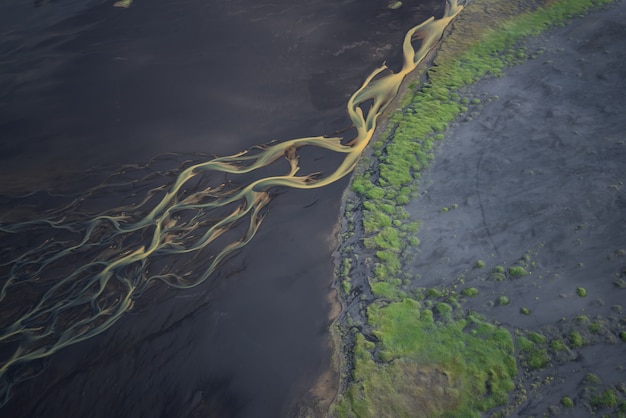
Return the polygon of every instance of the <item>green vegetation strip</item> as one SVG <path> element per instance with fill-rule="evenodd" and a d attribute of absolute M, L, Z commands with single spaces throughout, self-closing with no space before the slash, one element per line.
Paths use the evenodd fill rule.
<path fill-rule="evenodd" d="M 411 278 L 402 272 L 403 265 L 410 253 L 410 247 L 420 244 L 415 236 L 420 226 L 419 222 L 411 221 L 404 206 L 416 196 L 421 173 L 433 159 L 433 148 L 449 125 L 473 103 L 460 97 L 461 89 L 489 75 L 501 75 L 504 68 L 532 57 L 519 44 L 521 40 L 545 31 L 610 0 L 561 0 L 529 12 L 502 12 L 509 7 L 501 0 L 476 0 L 461 15 L 468 13 L 473 17 L 446 39 L 432 68 L 427 71 L 428 81 L 404 101 L 402 109 L 391 115 L 387 134 L 372 144 L 375 163 L 363 162 L 352 182 L 352 189 L 362 201 L 362 228 L 365 234 L 364 245 L 373 255 L 374 266 L 368 279 L 373 300 L 366 309 L 364 323 L 344 331 L 351 334 L 350 373 L 345 390 L 339 395 L 331 410 L 332 414 L 341 417 L 418 416 L 479 416 L 483 412 L 508 403 L 517 373 L 512 337 L 506 329 L 492 325 L 476 315 L 464 313 L 454 298 L 451 302 L 438 292 L 427 292 L 423 307 L 411 286 Z M 563 340 L 544 341 L 538 333 L 517 338 L 517 346 L 524 364 L 532 368 L 544 368 L 550 359 L 549 353 L 559 353 L 568 349 Z M 346 251 L 339 275 L 347 298 L 352 290 L 349 277 L 353 255 Z M 509 276 L 520 277 L 528 274 L 524 269 L 515 267 L 508 270 Z M 583 345 L 580 335 L 572 334 L 567 342 L 572 346 Z M 501 12 L 496 19 L 486 15 L 487 9 Z M 478 294 L 474 289 L 466 289 L 463 294 L 470 297 Z M 604 395 L 597 403 L 612 403 L 612 398 Z M 491 274 L 505 276 L 504 267 Z M 497 301 L 505 305 L 509 299 L 503 296 Z M 506 409 L 500 409 L 500 415 L 506 415 Z M 472 40 L 462 37 L 472 33 Z"/>
<path fill-rule="evenodd" d="M 363 334 L 357 333 L 356 338 L 353 383 L 337 406 L 336 412 L 340 416 L 376 417 L 385 416 L 408 416 L 420 411 L 420 416 L 438 416 L 453 412 L 455 416 L 481 416 L 477 411 L 485 411 L 508 401 L 508 392 L 514 388 L 512 377 L 517 374 L 516 362 L 513 356 L 513 343 L 510 334 L 505 329 L 493 326 L 472 315 L 465 319 L 451 320 L 449 313 L 453 308 L 446 304 L 438 304 L 436 310 L 422 309 L 419 303 L 409 298 L 384 306 L 370 305 L 368 309 L 368 323 L 374 330 L 372 334 L 379 341 L 375 343 L 366 340 Z"/>

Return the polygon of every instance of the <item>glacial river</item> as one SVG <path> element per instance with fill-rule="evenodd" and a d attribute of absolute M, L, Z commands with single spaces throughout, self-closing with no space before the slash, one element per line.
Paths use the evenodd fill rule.
<path fill-rule="evenodd" d="M 397 9 L 385 1 L 135 1 L 127 10 L 99 0 L 6 0 L 0 6 L 0 237 L 4 251 L 0 261 L 0 412 L 5 416 L 286 417 L 314 398 L 311 387 L 330 387 L 328 331 L 332 311 L 333 230 L 339 215 L 340 198 L 351 171 L 375 129 L 377 115 L 388 104 L 403 77 L 419 59 L 403 41 L 407 31 L 430 16 L 444 14 L 442 2 L 407 2 Z"/>

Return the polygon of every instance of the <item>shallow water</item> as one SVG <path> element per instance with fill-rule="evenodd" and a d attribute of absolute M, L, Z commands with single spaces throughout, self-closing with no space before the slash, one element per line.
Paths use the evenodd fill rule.
<path fill-rule="evenodd" d="M 0 6 L 2 18 L 0 124 L 0 204 L 5 215 L 14 208 L 14 195 L 48 189 L 73 193 L 96 183 L 123 164 L 144 163 L 165 152 L 229 155 L 264 142 L 331 133 L 349 126 L 344 104 L 370 71 L 386 59 L 392 68 L 399 66 L 403 32 L 436 10 L 439 4 L 406 5 L 398 11 L 388 10 L 386 2 L 265 2 L 135 2 L 129 10 L 112 8 L 110 3 L 58 1 L 24 5 L 15 1 Z M 322 189 L 281 191 L 269 205 L 265 221 L 252 242 L 233 257 L 205 285 L 183 291 L 159 288 L 135 301 L 133 310 L 102 334 L 28 365 L 27 374 L 38 375 L 13 386 L 12 397 L 3 409 L 11 416 L 287 416 L 329 365 L 327 329 L 329 324 L 332 232 L 345 179 Z M 302 161 L 323 172 L 336 165 L 336 158 L 313 150 Z M 34 203 L 43 209 L 57 203 L 49 194 L 35 194 Z M 160 163 L 173 169 L 184 160 L 202 156 L 177 156 Z M 16 22 L 30 21 L 26 29 Z"/>

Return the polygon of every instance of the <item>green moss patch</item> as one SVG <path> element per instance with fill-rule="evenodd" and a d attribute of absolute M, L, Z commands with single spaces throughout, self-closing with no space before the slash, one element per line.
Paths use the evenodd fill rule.
<path fill-rule="evenodd" d="M 363 335 L 357 334 L 356 362 L 353 374 L 354 382 L 338 403 L 337 410 L 340 416 L 361 417 L 400 416 L 412 416 L 418 409 L 422 416 L 455 416 L 480 417 L 480 412 L 508 402 L 508 394 L 513 388 L 517 370 L 511 335 L 507 330 L 482 322 L 474 317 L 442 324 L 434 321 L 432 311 L 424 309 L 414 300 L 407 299 L 384 306 L 371 305 L 368 310 L 368 324 L 376 330 L 372 334 L 379 340 L 374 349 L 365 348 Z M 438 314 L 448 314 L 452 308 L 441 303 L 436 305 Z"/>
<path fill-rule="evenodd" d="M 584 344 L 584 339 L 581 334 L 577 331 L 572 331 L 569 335 L 569 341 L 570 347 L 574 348 L 578 348 L 583 346 Z"/>
<path fill-rule="evenodd" d="M 477 296 L 479 292 L 476 288 L 472 287 L 462 290 L 461 294 L 462 293 L 465 296 L 472 297 Z"/>
<path fill-rule="evenodd" d="M 546 349 L 538 346 L 531 341 L 523 337 L 518 337 L 517 342 L 519 353 L 522 360 L 522 364 L 531 369 L 542 369 L 546 367 L 550 361 L 550 357 Z"/>
<path fill-rule="evenodd" d="M 523 277 L 529 274 L 524 267 L 518 266 L 514 266 L 509 268 L 509 274 L 513 277 Z"/>
<path fill-rule="evenodd" d="M 611 390 L 606 390 L 597 395 L 592 396 L 590 400 L 590 404 L 595 407 L 598 408 L 612 407 L 617 406 L 618 402 L 618 398 L 617 394 L 615 390 L 609 389 Z"/>
<path fill-rule="evenodd" d="M 598 385 L 602 384 L 602 382 L 601 378 L 597 375 L 593 373 L 588 373 L 584 376 L 583 381 L 584 383 L 594 385 Z"/>
<path fill-rule="evenodd" d="M 550 348 L 552 352 L 557 353 L 564 351 L 568 351 L 568 347 L 567 346 L 562 340 L 558 339 L 555 339 L 550 342 Z"/>
<path fill-rule="evenodd" d="M 510 298 L 504 295 L 500 295 L 496 300 L 496 304 L 502 306 L 511 304 L 510 303 Z"/>
<path fill-rule="evenodd" d="M 518 352 L 522 365 L 527 368 L 532 370 L 537 369 L 543 369 L 547 367 L 551 360 L 551 356 L 549 354 L 547 344 L 547 338 L 541 334 L 534 332 L 529 332 L 524 336 L 518 336 L 516 340 L 516 344 Z M 555 344 L 556 350 L 563 348 L 559 345 Z M 564 347 L 565 351 L 568 347 Z"/>

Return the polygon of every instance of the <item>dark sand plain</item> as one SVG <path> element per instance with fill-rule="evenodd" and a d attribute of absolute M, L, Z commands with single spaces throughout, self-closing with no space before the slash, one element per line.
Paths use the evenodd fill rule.
<path fill-rule="evenodd" d="M 275 140 L 332 133 L 350 126 L 345 103 L 371 70 L 386 60 L 394 69 L 402 60 L 401 41 L 406 30 L 441 8 L 440 0 L 406 2 L 402 10 L 390 10 L 386 2 L 334 1 L 135 1 L 129 9 L 114 8 L 109 0 L 28 1 L 10 0 L 0 2 L 0 211 L 4 223 L 12 214 L 23 216 L 25 204 L 19 197 L 33 192 L 32 201 L 43 211 L 57 206 L 56 193 L 81 194 L 128 163 L 127 175 L 142 178 L 145 170 L 169 172 L 186 160 L 205 160 L 212 155 L 227 155 Z M 328 346 L 329 313 L 334 305 L 327 300 L 332 274 L 332 236 L 346 179 L 318 190 L 277 190 L 262 227 L 251 243 L 232 257 L 203 285 L 184 291 L 159 286 L 135 301 L 134 309 L 97 337 L 68 347 L 43 360 L 24 365 L 30 379 L 11 387 L 11 399 L 0 410 L 2 417 L 110 417 L 205 416 L 270 417 L 293 415 L 293 410 L 314 396 L 308 392 L 316 382 L 326 383 L 331 352 Z M 308 148 L 301 153 L 303 170 L 330 172 L 339 164 L 338 156 Z M 97 202 L 112 208 L 125 199 L 125 193 L 111 193 Z M 1 264 L 17 255 L 5 250 L 12 243 L 2 235 L 3 252 Z M 14 345 L 0 347 L 0 358 L 6 359 Z M 244 185 L 252 176 L 232 180 Z M 164 154 L 156 163 L 147 164 L 153 157 Z M 176 263 L 175 258 L 165 257 L 163 263 Z"/>
<path fill-rule="evenodd" d="M 626 329 L 624 281 L 626 277 L 626 60 L 626 2 L 622 1 L 527 42 L 529 52 L 539 52 L 537 57 L 505 71 L 502 77 L 486 79 L 463 91 L 470 103 L 468 111 L 448 130 L 431 167 L 424 174 L 419 197 L 407 206 L 413 218 L 423 222 L 418 235 L 421 243 L 409 268 L 418 286 L 456 289 L 475 287 L 479 294 L 466 299 L 463 306 L 499 323 L 518 336 L 535 330 L 550 340 L 568 341 L 568 334 L 577 330 L 585 340 L 585 346 L 549 353 L 551 359 L 543 370 L 521 366 L 517 416 L 540 416 L 548 415 L 584 416 L 603 411 L 592 408 L 590 397 L 605 390 L 623 391 L 626 380 L 626 345 L 618 336 Z M 525 268 L 529 274 L 522 277 L 492 275 L 495 266 Z M 598 375 L 602 382 L 594 386 L 584 379 L 588 372 Z M 560 401 L 564 395 L 574 399 L 574 408 L 564 408 Z M 509 298 L 509 305 L 497 302 L 501 294 Z M 586 289 L 586 297 L 577 295 L 578 287 Z M 477 268 L 478 259 L 484 261 L 484 267 Z M 523 314 L 520 309 L 527 308 L 531 314 Z"/>

